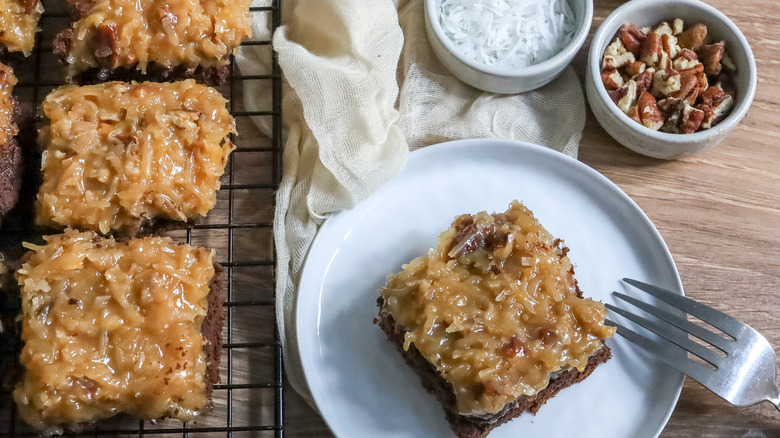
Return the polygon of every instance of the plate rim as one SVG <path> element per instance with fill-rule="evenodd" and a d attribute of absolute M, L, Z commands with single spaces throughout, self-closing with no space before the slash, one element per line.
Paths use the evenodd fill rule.
<path fill-rule="evenodd" d="M 474 138 L 447 141 L 430 145 L 410 152 L 408 162 L 398 174 L 386 182 L 376 191 L 350 209 L 340 210 L 329 215 L 320 226 L 307 252 L 302 265 L 298 284 L 295 288 L 295 342 L 299 357 L 305 383 L 313 406 L 333 434 L 337 436 L 330 419 L 325 417 L 319 407 L 322 401 L 321 396 L 311 391 L 311 370 L 307 370 L 306 362 L 301 352 L 302 335 L 300 329 L 302 320 L 300 295 L 306 272 L 311 260 L 313 250 L 319 243 L 333 220 L 358 208 L 375 197 L 380 199 L 386 190 L 390 190 L 393 182 L 402 177 L 412 160 L 418 160 L 427 155 L 445 152 L 450 149 L 484 147 L 480 144 L 490 143 L 498 147 L 512 148 L 534 154 L 540 154 L 554 160 L 561 160 L 568 165 L 573 166 L 588 176 L 597 180 L 606 188 L 634 210 L 642 220 L 644 225 L 662 245 L 664 258 L 674 267 L 674 278 L 671 279 L 682 296 L 685 295 L 681 278 L 677 266 L 665 240 L 648 216 L 636 202 L 616 184 L 598 171 L 577 159 L 547 147 L 525 141 L 493 138 Z M 659 427 L 651 437 L 657 438 L 666 427 L 678 403 L 683 387 L 685 376 L 680 374 L 674 395 Z"/>

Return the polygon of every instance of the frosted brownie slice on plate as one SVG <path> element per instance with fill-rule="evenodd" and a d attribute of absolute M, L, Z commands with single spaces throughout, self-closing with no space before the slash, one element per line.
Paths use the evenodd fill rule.
<path fill-rule="evenodd" d="M 32 51 L 35 41 L 35 35 L 40 17 L 43 11 L 43 7 L 40 0 L 0 0 L 0 51 L 21 52 L 28 56 Z"/>
<path fill-rule="evenodd" d="M 229 156 L 234 146 L 227 136 L 235 131 L 235 121 L 228 111 L 224 97 L 215 89 L 187 80 L 173 83 L 132 83 L 114 82 L 83 87 L 65 86 L 50 93 L 43 102 L 43 111 L 49 122 L 41 131 L 41 141 L 45 149 L 42 162 L 43 182 L 38 195 L 38 223 L 54 227 L 70 227 L 129 236 L 137 235 L 155 220 L 187 221 L 207 214 L 216 204 L 216 193 Z"/>
<path fill-rule="evenodd" d="M 13 394 L 22 418 L 35 428 L 56 432 L 58 427 L 88 424 L 123 412 L 144 419 L 170 417 L 188 422 L 209 406 L 213 384 L 218 382 L 222 340 L 221 331 L 224 320 L 225 283 L 222 268 L 213 261 L 213 251 L 173 242 L 170 238 L 150 237 L 123 242 L 102 238 L 95 233 L 66 230 L 65 234 L 48 236 L 44 246 L 25 245 L 32 250 L 16 274 L 22 297 L 24 347 L 20 357 L 26 373 Z"/>
<path fill-rule="evenodd" d="M 169 81 L 191 78 L 210 85 L 216 85 L 224 81 L 228 74 L 229 59 L 244 39 L 251 36 L 249 7 L 252 0 L 69 0 L 79 19 L 69 28 L 58 35 L 54 45 L 55 51 L 68 66 L 68 77 L 78 83 L 91 83 L 109 80 L 141 80 Z"/>
<path fill-rule="evenodd" d="M 378 299 L 380 310 L 377 322 L 420 378 L 425 389 L 437 396 L 443 406 L 452 430 L 460 437 L 484 437 L 494 428 L 527 411 L 534 413 L 562 389 L 584 379 L 600 364 L 610 358 L 610 351 L 603 341 L 614 334 L 614 328 L 604 326 L 606 311 L 601 303 L 582 297 L 565 246 L 541 226 L 530 210 L 515 200 L 506 212 L 490 215 L 484 212 L 460 216 L 439 236 L 436 248 L 404 265 L 401 272 L 389 278 Z"/>

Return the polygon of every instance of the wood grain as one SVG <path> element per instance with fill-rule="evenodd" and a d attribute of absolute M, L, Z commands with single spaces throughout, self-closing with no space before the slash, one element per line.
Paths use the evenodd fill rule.
<path fill-rule="evenodd" d="M 673 161 L 660 161 L 633 153 L 612 139 L 589 113 L 578 157 L 614 182 L 639 204 L 660 231 L 675 259 L 688 296 L 729 313 L 760 331 L 775 347 L 780 346 L 780 167 L 780 43 L 776 33 L 780 27 L 780 3 L 757 0 L 713 0 L 708 2 L 730 17 L 744 33 L 753 47 L 758 67 L 758 91 L 752 107 L 743 121 L 721 145 L 706 154 Z M 735 408 L 691 380 L 686 380 L 681 397 L 662 437 L 780 437 L 780 414 L 768 403 L 748 408 Z M 285 426 L 288 436 L 326 437 L 332 435 L 317 414 L 292 390 L 287 390 L 286 397 Z M 624 1 L 596 1 L 592 33 L 609 13 Z M 573 63 L 582 79 L 590 38 Z"/>

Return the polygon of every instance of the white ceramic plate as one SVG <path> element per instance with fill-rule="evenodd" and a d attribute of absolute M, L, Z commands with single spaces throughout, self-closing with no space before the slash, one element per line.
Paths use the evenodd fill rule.
<path fill-rule="evenodd" d="M 355 209 L 334 214 L 322 227 L 310 251 L 300 281 L 297 314 L 298 341 L 307 381 L 320 412 L 335 435 L 341 438 L 388 437 L 452 437 L 438 401 L 422 389 L 418 379 L 373 321 L 377 313 L 376 299 L 388 273 L 398 272 L 402 264 L 434 247 L 437 235 L 448 227 L 455 216 L 465 213 L 504 211 L 514 198 L 523 201 L 554 236 L 565 239 L 583 294 L 605 302 L 616 302 L 609 293 L 626 289 L 618 280 L 629 276 L 683 293 L 676 267 L 660 235 L 640 208 L 614 184 L 587 166 L 560 153 L 532 144 L 484 139 L 445 143 L 413 152 L 404 171 Z M 682 376 L 616 336 L 608 341 L 614 358 L 597 369 L 586 381 L 565 389 L 543 407 L 537 416 L 526 414 L 494 430 L 489 437 L 559 437 L 640 438 L 657 436 L 665 425 L 678 399 L 683 380 Z"/>

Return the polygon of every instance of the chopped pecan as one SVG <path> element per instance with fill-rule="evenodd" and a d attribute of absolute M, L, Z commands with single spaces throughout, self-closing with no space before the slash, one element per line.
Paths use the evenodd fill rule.
<path fill-rule="evenodd" d="M 690 105 L 684 100 L 671 97 L 657 103 L 665 117 L 663 129 L 668 132 L 685 134 L 697 131 L 701 125 L 704 118 L 704 111 L 696 108 Z"/>
<path fill-rule="evenodd" d="M 637 92 L 637 83 L 633 80 L 629 80 L 627 84 L 621 88 L 626 90 L 625 94 L 621 97 L 617 103 L 619 109 L 625 113 L 627 113 L 636 100 Z"/>
<path fill-rule="evenodd" d="M 710 106 L 705 104 L 700 104 L 695 107 L 700 110 L 704 113 L 703 120 L 701 126 L 702 129 L 708 129 L 715 125 L 714 123 L 717 116 Z"/>
<path fill-rule="evenodd" d="M 694 51 L 690 49 L 681 49 L 678 55 L 678 57 L 682 57 L 690 61 L 699 59 L 698 58 L 698 56 L 695 51 Z"/>
<path fill-rule="evenodd" d="M 698 87 L 699 94 L 703 93 L 708 87 L 709 85 L 707 76 L 702 70 L 702 72 L 696 74 L 697 79 Z"/>
<path fill-rule="evenodd" d="M 636 82 L 637 90 L 638 95 L 646 91 L 650 91 L 652 86 L 653 79 L 653 75 L 655 71 L 652 67 L 644 71 L 635 77 L 634 80 Z"/>
<path fill-rule="evenodd" d="M 670 94 L 668 96 L 680 99 L 685 99 L 691 106 L 695 103 L 699 93 L 699 83 L 695 72 L 688 72 L 684 73 L 680 72 L 680 89 Z"/>
<path fill-rule="evenodd" d="M 604 85 L 607 90 L 615 90 L 623 86 L 624 82 L 623 78 L 620 74 L 615 68 L 610 70 L 605 70 L 601 72 L 602 81 Z"/>
<path fill-rule="evenodd" d="M 710 108 L 714 115 L 709 122 L 709 127 L 713 126 L 722 120 L 732 108 L 734 103 L 733 97 L 725 92 L 717 86 L 711 86 L 704 91 L 701 95 L 701 105 L 705 105 Z"/>
<path fill-rule="evenodd" d="M 671 67 L 683 74 L 683 72 L 690 72 L 694 73 L 703 72 L 704 68 L 702 64 L 697 60 L 689 60 L 681 56 L 674 60 Z"/>
<path fill-rule="evenodd" d="M 701 126 L 704 116 L 704 112 L 686 103 L 685 105 L 681 122 L 679 126 L 679 133 L 684 134 L 696 132 Z"/>
<path fill-rule="evenodd" d="M 653 73 L 653 77 L 652 94 L 657 97 L 668 96 L 680 89 L 681 85 L 681 78 L 679 73 L 673 69 L 667 70 L 658 70 Z"/>
<path fill-rule="evenodd" d="M 628 23 L 621 26 L 619 30 L 619 37 L 625 48 L 636 57 L 640 56 L 640 51 L 642 43 L 648 36 L 632 23 Z"/>
<path fill-rule="evenodd" d="M 21 5 L 23 6 L 25 14 L 29 14 L 33 12 L 36 8 L 39 2 L 39 0 L 21 0 Z"/>
<path fill-rule="evenodd" d="M 616 104 L 618 104 L 623 97 L 627 95 L 628 89 L 628 88 L 624 86 L 615 90 L 608 91 L 608 94 L 612 101 Z"/>
<path fill-rule="evenodd" d="M 626 66 L 626 71 L 631 77 L 635 77 L 645 71 L 647 67 L 645 63 L 640 61 L 636 61 Z"/>
<path fill-rule="evenodd" d="M 629 110 L 627 114 L 630 118 L 636 122 L 641 124 L 642 122 L 639 114 L 639 110 L 637 105 L 633 105 Z"/>
<path fill-rule="evenodd" d="M 733 105 L 733 97 L 726 95 L 729 98 L 722 100 L 716 108 L 704 103 L 697 105 L 697 109 L 704 111 L 704 118 L 701 127 L 704 129 L 708 129 L 716 125 L 725 118 Z"/>
<path fill-rule="evenodd" d="M 646 127 L 653 130 L 659 130 L 662 126 L 664 122 L 664 119 L 657 105 L 656 100 L 649 92 L 645 91 L 639 97 L 637 105 L 640 119 L 642 124 Z"/>
<path fill-rule="evenodd" d="M 635 60 L 633 53 L 629 52 L 618 37 L 614 42 L 608 46 L 605 52 L 602 69 L 605 70 L 619 68 L 634 62 Z"/>
<path fill-rule="evenodd" d="M 665 120 L 664 123 L 663 130 L 667 132 L 678 132 L 678 128 L 685 108 L 686 102 L 680 99 L 670 97 L 668 98 L 659 100 L 656 104 L 663 115 Z"/>
<path fill-rule="evenodd" d="M 701 95 L 701 102 L 714 108 L 718 106 L 722 102 L 731 96 L 725 93 L 722 89 L 717 86 L 711 86 L 706 89 Z"/>
<path fill-rule="evenodd" d="M 647 37 L 642 44 L 641 51 L 641 60 L 646 63 L 648 67 L 655 67 L 660 62 L 664 52 L 660 34 L 653 31 L 649 33 Z"/>
<path fill-rule="evenodd" d="M 662 46 L 664 50 L 668 55 L 670 59 L 675 59 L 681 49 L 677 43 L 677 38 L 670 34 L 663 34 L 661 38 Z"/>
<path fill-rule="evenodd" d="M 684 24 L 683 20 L 679 18 L 675 18 L 672 25 L 673 35 L 678 35 L 683 32 L 684 28 Z"/>
<path fill-rule="evenodd" d="M 656 26 L 656 27 L 654 31 L 660 35 L 671 35 L 673 34 L 673 30 L 671 26 L 670 26 L 668 22 L 663 22 Z"/>
<path fill-rule="evenodd" d="M 707 27 L 702 24 L 697 24 L 677 35 L 679 46 L 686 49 L 696 50 L 701 47 L 707 35 Z"/>
<path fill-rule="evenodd" d="M 701 61 L 704 66 L 704 72 L 709 75 L 716 75 L 720 73 L 722 68 L 721 62 L 724 51 L 724 42 L 720 42 L 709 45 L 704 45 L 700 48 L 699 53 Z"/>
<path fill-rule="evenodd" d="M 528 350 L 528 346 L 522 341 L 515 336 L 510 337 L 510 341 L 501 348 L 501 354 L 506 357 L 511 358 L 520 356 L 521 357 L 526 355 Z"/>
<path fill-rule="evenodd" d="M 101 23 L 97 28 L 97 38 L 95 52 L 96 57 L 106 66 L 113 69 L 117 67 L 117 55 L 116 51 L 118 42 L 118 38 L 115 25 L 108 23 Z"/>

